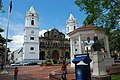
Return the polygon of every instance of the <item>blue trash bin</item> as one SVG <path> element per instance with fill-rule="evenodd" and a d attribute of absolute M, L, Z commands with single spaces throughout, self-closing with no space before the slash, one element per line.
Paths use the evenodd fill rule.
<path fill-rule="evenodd" d="M 89 57 L 89 54 L 78 54 L 76 55 L 75 56 L 75 57 L 72 62 L 75 64 L 75 68 L 76 80 L 91 80 L 90 68 L 90 64 L 91 60 Z"/>

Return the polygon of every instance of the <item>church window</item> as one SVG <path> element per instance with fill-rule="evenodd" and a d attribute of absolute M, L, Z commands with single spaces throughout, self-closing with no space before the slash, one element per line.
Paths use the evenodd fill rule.
<path fill-rule="evenodd" d="M 66 31 L 67 29 L 67 33 L 69 31 L 69 27 L 67 27 Z"/>
<path fill-rule="evenodd" d="M 74 27 L 74 31 L 76 29 L 75 25 Z"/>
<path fill-rule="evenodd" d="M 31 15 L 34 16 L 34 14 Z"/>
<path fill-rule="evenodd" d="M 58 35 L 54 35 L 55 39 L 57 36 Z"/>
<path fill-rule="evenodd" d="M 31 31 L 32 35 L 34 32 L 35 31 Z"/>
<path fill-rule="evenodd" d="M 75 45 L 77 42 L 78 41 L 75 41 Z"/>
<path fill-rule="evenodd" d="M 74 50 L 77 51 L 77 49 Z"/>
<path fill-rule="evenodd" d="M 34 37 L 30 37 L 30 40 L 34 40 Z"/>
<path fill-rule="evenodd" d="M 31 20 L 31 25 L 34 25 L 34 20 Z"/>
<path fill-rule="evenodd" d="M 30 50 L 34 50 L 34 47 L 30 47 Z"/>

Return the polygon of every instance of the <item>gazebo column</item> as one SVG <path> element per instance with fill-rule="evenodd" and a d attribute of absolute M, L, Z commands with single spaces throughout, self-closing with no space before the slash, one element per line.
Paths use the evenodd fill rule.
<path fill-rule="evenodd" d="M 70 47 L 71 59 L 71 67 L 72 67 L 76 66 L 72 63 L 72 61 L 74 58 L 74 53 L 75 55 L 74 49 L 73 40 L 74 39 L 70 38 Z"/>
<path fill-rule="evenodd" d="M 81 52 L 82 48 L 81 50 L 82 46 L 81 41 L 81 35 L 80 34 L 78 35 L 79 43 L 78 41 L 79 45 L 79 53 L 82 54 L 82 50 Z"/>
<path fill-rule="evenodd" d="M 105 46 L 104 44 L 105 48 L 106 51 L 107 49 L 108 57 L 109 58 L 110 58 L 110 54 L 109 45 L 108 36 L 105 36 L 104 41 Z"/>
<path fill-rule="evenodd" d="M 83 40 L 82 49 L 82 53 L 85 53 L 85 42 Z"/>

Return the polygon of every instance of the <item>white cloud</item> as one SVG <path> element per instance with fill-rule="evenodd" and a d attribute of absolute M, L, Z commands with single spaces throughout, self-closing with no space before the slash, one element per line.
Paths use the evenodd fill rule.
<path fill-rule="evenodd" d="M 12 37 L 13 41 L 12 40 L 9 44 L 8 42 L 8 46 L 12 52 L 13 51 L 14 51 L 22 47 L 23 45 L 23 35 L 15 35 Z"/>
<path fill-rule="evenodd" d="M 44 36 L 44 33 L 48 31 L 46 30 L 42 30 L 40 31 L 39 32 L 39 36 Z"/>

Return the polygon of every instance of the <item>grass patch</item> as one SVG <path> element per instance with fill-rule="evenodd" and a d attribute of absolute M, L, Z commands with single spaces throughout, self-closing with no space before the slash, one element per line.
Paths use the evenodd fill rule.
<path fill-rule="evenodd" d="M 120 80 L 120 74 L 115 74 L 117 75 L 111 75 L 112 80 Z"/>

